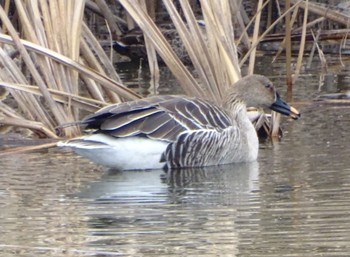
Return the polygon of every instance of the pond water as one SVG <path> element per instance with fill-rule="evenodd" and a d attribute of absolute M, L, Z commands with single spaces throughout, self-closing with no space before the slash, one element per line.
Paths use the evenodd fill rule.
<path fill-rule="evenodd" d="M 202 256 L 350 256 L 350 111 L 349 104 L 326 104 L 310 101 L 321 93 L 345 91 L 350 89 L 349 63 L 346 67 L 332 66 L 325 76 L 318 74 L 318 68 L 302 76 L 295 85 L 294 104 L 302 113 L 302 118 L 297 121 L 283 119 L 284 138 L 278 142 L 262 142 L 257 163 L 230 165 L 200 169 L 189 169 L 166 173 L 161 170 L 125 172 L 111 172 L 71 153 L 58 149 L 0 157 L 0 256 Z M 284 94 L 283 79 L 278 64 L 274 64 L 269 71 L 259 70 L 268 75 L 277 83 L 282 95 Z M 266 60 L 261 60 L 260 67 L 271 66 Z"/>

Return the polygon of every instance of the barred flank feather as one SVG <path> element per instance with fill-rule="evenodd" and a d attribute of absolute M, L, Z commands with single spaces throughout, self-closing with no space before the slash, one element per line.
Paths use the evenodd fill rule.
<path fill-rule="evenodd" d="M 176 142 L 168 145 L 163 159 L 168 161 L 167 165 L 173 168 L 182 167 L 198 167 L 207 165 L 207 166 L 230 163 L 232 159 L 238 159 L 234 156 L 239 154 L 235 150 L 239 146 L 240 134 L 237 128 L 229 127 L 221 131 L 213 130 L 198 130 L 191 132 L 185 132 L 179 135 Z"/>

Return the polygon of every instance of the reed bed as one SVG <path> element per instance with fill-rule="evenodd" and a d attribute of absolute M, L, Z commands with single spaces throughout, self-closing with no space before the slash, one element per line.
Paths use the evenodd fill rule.
<path fill-rule="evenodd" d="M 125 86 L 116 72 L 112 59 L 101 46 L 99 36 L 93 28 L 100 24 L 94 23 L 95 18 L 87 18 L 87 12 L 89 17 L 102 17 L 103 25 L 109 32 L 109 41 L 111 46 L 113 41 L 123 36 L 124 28 L 136 25 L 143 31 L 151 76 L 155 87 L 159 82 L 159 57 L 164 62 L 178 80 L 187 95 L 203 97 L 220 103 L 227 89 L 242 76 L 241 67 L 247 65 L 249 73 L 254 73 L 257 48 L 261 42 L 278 39 L 281 43 L 280 48 L 285 51 L 288 40 L 293 40 L 293 35 L 300 35 L 301 46 L 298 54 L 296 70 L 291 70 L 291 61 L 287 62 L 286 70 L 290 70 L 290 74 L 299 75 L 302 66 L 308 34 L 313 35 L 313 29 L 326 20 L 345 26 L 349 23 L 350 17 L 344 14 L 338 15 L 336 10 L 326 12 L 319 4 L 301 0 L 288 0 L 282 5 L 277 1 L 253 1 L 247 6 L 247 2 L 224 0 L 217 1 L 201 0 L 198 7 L 196 1 L 181 0 L 175 1 L 167 0 L 155 1 L 121 0 L 109 5 L 104 0 L 88 1 L 54 0 L 46 1 L 15 1 L 5 0 L 0 8 L 1 31 L 0 36 L 0 87 L 5 88 L 9 95 L 2 94 L 5 100 L 0 100 L 0 123 L 3 127 L 12 126 L 27 128 L 37 136 L 54 138 L 75 136 L 81 133 L 79 126 L 64 126 L 73 123 L 81 118 L 81 113 L 92 112 L 108 104 L 128 100 L 137 99 L 141 96 Z M 170 23 L 174 26 L 189 56 L 195 70 L 196 77 L 181 60 L 159 28 L 156 18 L 159 6 L 163 6 Z M 315 36 L 310 40 L 321 59 L 323 53 L 319 43 L 320 37 Z M 288 37 L 284 30 L 279 30 L 283 23 L 291 30 Z M 199 17 L 205 21 L 205 29 L 201 28 L 197 21 Z M 278 131 L 279 120 L 277 116 L 275 125 L 269 131 Z M 126 16 L 119 16 L 117 10 L 126 10 Z M 244 49 L 243 54 L 239 57 L 237 48 Z M 272 35 L 273 30 L 284 32 L 277 35 Z M 287 50 L 287 60 L 291 60 L 291 52 Z M 299 16 L 303 17 L 301 25 L 297 23 Z M 273 18 L 274 12 L 279 12 L 279 17 Z M 251 7 L 254 15 L 247 15 Z M 200 10 L 199 15 L 195 8 Z M 277 51 L 276 58 L 280 55 Z"/>
<path fill-rule="evenodd" d="M 31 129 L 38 135 L 42 137 L 56 137 L 61 136 L 70 137 L 80 134 L 80 128 L 76 126 L 68 126 L 57 131 L 57 127 L 80 120 L 79 114 L 81 109 L 93 111 L 108 103 L 121 101 L 121 97 L 128 99 L 138 99 L 138 95 L 124 86 L 109 59 L 92 33 L 83 21 L 84 7 L 84 1 L 16 1 L 12 7 L 10 1 L 6 1 L 7 10 L 0 6 L 0 16 L 3 26 L 0 38 L 3 46 L 0 50 L 1 72 L 1 86 L 6 87 L 17 104 L 14 108 L 2 102 L 0 106 L 2 124 L 19 126 Z M 11 21 L 10 7 L 18 13 L 18 20 Z M 20 32 L 12 25 L 16 22 L 20 23 Z M 83 90 L 81 84 L 85 85 Z"/>

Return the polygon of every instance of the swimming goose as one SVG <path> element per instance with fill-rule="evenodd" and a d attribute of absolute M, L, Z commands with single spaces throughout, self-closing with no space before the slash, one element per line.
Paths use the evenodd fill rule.
<path fill-rule="evenodd" d="M 210 166 L 238 162 L 245 162 L 256 161 L 258 154 L 258 138 L 255 130 L 247 115 L 246 106 L 253 106 L 271 109 L 296 119 L 300 116 L 299 112 L 281 99 L 270 80 L 262 75 L 249 75 L 236 82 L 227 93 L 221 106 L 212 103 L 204 99 L 182 96 L 159 95 L 135 101 L 116 104 L 103 108 L 95 113 L 84 118 L 81 123 L 86 125 L 86 130 L 93 130 L 92 134 L 72 139 L 58 144 L 58 146 L 72 148 L 79 154 L 99 164 L 121 170 L 149 169 Z"/>

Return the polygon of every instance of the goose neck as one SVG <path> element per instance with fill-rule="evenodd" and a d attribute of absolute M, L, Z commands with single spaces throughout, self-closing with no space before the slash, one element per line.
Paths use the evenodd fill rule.
<path fill-rule="evenodd" d="M 236 99 L 236 100 L 231 101 L 227 101 L 224 103 L 224 107 L 228 113 L 229 113 L 233 120 L 236 120 L 241 119 L 247 117 L 246 105 L 243 102 Z"/>

